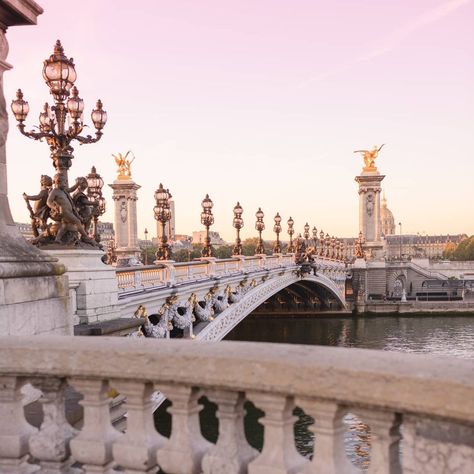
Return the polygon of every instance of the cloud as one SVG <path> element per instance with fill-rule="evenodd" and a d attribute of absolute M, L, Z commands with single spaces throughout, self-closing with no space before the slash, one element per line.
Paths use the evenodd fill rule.
<path fill-rule="evenodd" d="M 378 46 L 358 56 L 354 59 L 340 66 L 324 72 L 299 84 L 298 88 L 303 88 L 314 82 L 332 77 L 351 68 L 356 65 L 367 62 L 392 51 L 407 38 L 417 31 L 428 25 L 435 23 L 462 7 L 472 3 L 472 0 L 450 0 L 426 11 L 411 21 L 401 26 L 381 41 Z"/>

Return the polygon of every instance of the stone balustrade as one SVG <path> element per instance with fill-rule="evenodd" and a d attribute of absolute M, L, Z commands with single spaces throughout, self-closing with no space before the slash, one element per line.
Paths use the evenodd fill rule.
<path fill-rule="evenodd" d="M 127 473 L 155 473 L 159 467 L 168 474 L 206 473 L 235 474 L 309 473 L 345 474 L 358 472 L 345 453 L 343 416 L 349 412 L 356 414 L 369 426 L 371 443 L 368 473 L 412 474 L 471 473 L 474 462 L 474 363 L 466 360 L 366 350 L 258 343 L 166 341 L 107 338 L 37 336 L 0 338 L 0 473 L 33 472 L 38 467 L 46 473 L 73 472 L 70 467 L 81 467 L 85 473 L 107 473 L 116 467 Z M 314 448 L 311 458 L 304 458 L 295 447 L 293 410 L 296 406 L 313 418 Z M 243 422 L 246 399 L 263 411 L 264 440 L 262 451 L 256 451 L 247 443 Z M 216 444 L 206 441 L 201 434 L 198 399 L 204 394 L 217 405 L 218 435 Z M 154 426 L 152 394 L 160 390 L 171 402 L 171 433 L 169 438 L 159 435 Z M 22 387 L 29 384 L 41 391 L 42 421 L 38 428 L 29 424 L 25 416 Z M 68 386 L 82 394 L 83 423 L 80 429 L 69 424 L 65 416 L 65 403 Z M 117 431 L 111 424 L 111 387 L 125 398 L 127 426 L 124 432 Z"/>
<path fill-rule="evenodd" d="M 296 267 L 293 254 L 282 255 L 243 257 L 224 259 L 217 259 L 211 258 L 188 262 L 171 262 L 152 266 L 125 268 L 118 268 L 116 272 L 119 291 L 127 292 L 149 288 L 158 288 L 193 282 L 204 279 L 255 272 L 264 269 L 269 270 L 281 267 Z M 325 257 L 317 257 L 318 262 L 325 267 L 340 267 L 343 262 Z"/>

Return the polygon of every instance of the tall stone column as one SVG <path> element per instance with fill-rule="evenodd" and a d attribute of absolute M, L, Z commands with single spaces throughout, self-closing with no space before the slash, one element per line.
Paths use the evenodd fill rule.
<path fill-rule="evenodd" d="M 118 259 L 129 257 L 134 257 L 139 259 L 141 252 L 138 246 L 137 227 L 137 190 L 141 187 L 132 180 L 131 176 L 126 176 L 120 175 L 110 186 L 113 190 L 113 197 L 115 208 L 115 222 L 114 220 L 116 252 Z"/>
<path fill-rule="evenodd" d="M 359 231 L 363 234 L 365 241 L 365 247 L 369 256 L 375 258 L 380 257 L 383 250 L 383 246 L 381 228 L 380 201 L 381 187 L 381 183 L 385 176 L 380 174 L 376 167 L 364 167 L 361 174 L 354 179 L 359 185 Z"/>
<path fill-rule="evenodd" d="M 12 67 L 5 61 L 8 53 L 8 45 L 5 34 L 8 26 L 36 24 L 37 18 L 43 11 L 35 2 L 28 0 L 3 0 L 0 4 L 0 335 L 72 334 L 72 314 L 69 303 L 68 286 L 64 265 L 58 263 L 57 259 L 35 248 L 22 237 L 13 220 L 8 201 L 6 162 L 6 142 L 8 131 L 8 117 L 3 88 L 3 73 Z M 24 160 L 26 165 L 29 157 L 23 156 L 18 158 Z"/>

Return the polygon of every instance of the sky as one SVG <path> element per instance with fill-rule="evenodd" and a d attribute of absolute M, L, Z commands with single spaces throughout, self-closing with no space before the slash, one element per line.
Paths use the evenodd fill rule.
<path fill-rule="evenodd" d="M 42 65 L 59 37 L 67 55 L 75 60 L 79 93 L 85 102 L 85 121 L 93 128 L 89 113 L 100 97 L 109 118 L 100 143 L 76 146 L 69 180 L 88 173 L 93 164 L 108 184 L 117 177 L 113 154 L 132 151 L 136 158 L 132 165 L 133 179 L 142 187 L 138 192 L 138 231 L 141 239 L 145 228 L 156 236 L 153 193 L 161 181 L 174 195 L 176 210 L 176 232 L 188 234 L 200 228 L 201 201 L 208 192 L 214 203 L 215 229 L 227 240 L 233 240 L 232 209 L 238 200 L 244 208 L 242 238 L 254 236 L 255 211 L 260 206 L 265 214 L 265 238 L 272 239 L 273 217 L 278 210 L 285 223 L 291 214 L 299 233 L 306 222 L 335 236 L 348 237 L 358 234 L 358 192 L 354 177 L 361 172 L 363 159 L 352 151 L 386 143 L 377 161 L 389 206 L 405 233 L 474 234 L 474 35 L 474 0 L 143 0 L 136 2 L 121 0 L 40 0 L 43 11 L 36 26 L 11 27 L 6 34 L 11 48 L 7 60 L 14 68 L 3 76 L 7 105 L 20 87 L 30 105 L 27 129 L 36 125 L 43 103 L 52 99 L 42 78 Z M 21 193 L 38 193 L 40 174 L 55 174 L 47 145 L 21 136 L 11 113 L 7 151 L 10 207 L 16 222 L 30 221 Z M 108 208 L 103 221 L 114 221 L 110 187 L 103 186 Z"/>

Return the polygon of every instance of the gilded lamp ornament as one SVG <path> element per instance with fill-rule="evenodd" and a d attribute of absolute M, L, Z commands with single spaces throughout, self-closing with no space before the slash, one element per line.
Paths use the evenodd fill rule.
<path fill-rule="evenodd" d="M 258 242 L 258 243 L 255 250 L 255 255 L 261 255 L 265 253 L 264 248 L 262 237 L 262 233 L 265 228 L 265 225 L 263 220 L 264 216 L 264 214 L 260 207 L 259 206 L 258 210 L 255 215 L 257 220 L 256 219 L 255 228 L 259 233 Z"/>
<path fill-rule="evenodd" d="M 276 236 L 276 240 L 273 247 L 273 254 L 280 254 L 281 252 L 281 245 L 279 237 L 279 233 L 280 234 L 282 229 L 281 224 L 281 217 L 278 212 L 277 213 L 274 218 L 274 223 L 273 231 L 275 232 Z"/>
<path fill-rule="evenodd" d="M 105 213 L 106 209 L 106 203 L 102 193 L 102 189 L 104 185 L 104 182 L 101 176 L 97 172 L 95 166 L 93 166 L 90 173 L 86 177 L 88 187 L 87 188 L 87 196 L 90 201 L 96 203 L 92 210 L 93 224 L 92 234 L 96 242 L 100 242 L 100 236 L 98 232 L 98 221 L 99 217 Z"/>
<path fill-rule="evenodd" d="M 295 247 L 293 242 L 294 228 L 294 221 L 291 216 L 290 217 L 287 222 L 288 228 L 287 232 L 290 238 L 289 246 L 288 247 L 287 252 L 290 253 L 294 253 L 295 251 Z"/>
<path fill-rule="evenodd" d="M 91 213 L 90 206 L 94 207 L 95 213 L 105 210 L 105 200 L 92 200 L 84 192 L 90 183 L 83 177 L 76 179 L 76 184 L 69 188 L 68 171 L 72 163 L 74 148 L 70 145 L 75 139 L 80 145 L 97 142 L 100 138 L 108 117 L 99 99 L 96 108 L 92 110 L 91 118 L 96 130 L 95 136 L 81 134 L 84 128 L 83 117 L 84 103 L 75 84 L 77 76 L 73 60 L 65 56 L 63 47 L 58 39 L 50 57 L 44 61 L 43 77 L 50 90 L 54 103 L 51 107 L 46 102 L 39 116 L 39 131 L 27 131 L 24 123 L 29 113 L 29 106 L 20 88 L 11 104 L 11 109 L 18 123 L 17 127 L 22 134 L 29 138 L 41 141 L 45 140 L 49 147 L 56 173 L 54 177 L 42 180 L 42 194 L 41 203 L 45 205 L 40 212 L 30 212 L 34 226 L 33 230 L 35 237 L 31 242 L 39 246 L 54 244 L 76 246 L 83 243 L 87 245 L 97 246 L 96 242 L 87 233 L 90 223 Z"/>
<path fill-rule="evenodd" d="M 206 230 L 206 234 L 205 238 L 204 247 L 201 253 L 202 257 L 208 258 L 210 257 L 214 257 L 214 250 L 211 244 L 211 241 L 209 231 L 210 226 L 214 224 L 214 217 L 212 211 L 213 203 L 208 194 L 207 193 L 201 204 L 202 208 L 201 217 L 201 223 L 205 226 Z"/>
<path fill-rule="evenodd" d="M 238 201 L 233 210 L 234 215 L 233 222 L 233 226 L 236 230 L 236 239 L 235 244 L 233 250 L 233 255 L 237 256 L 242 255 L 242 246 L 240 236 L 240 230 L 243 228 L 244 224 L 242 217 L 243 209 Z"/>
<path fill-rule="evenodd" d="M 156 253 L 157 260 L 171 260 L 171 249 L 168 243 L 168 238 L 166 228 L 167 223 L 171 220 L 172 216 L 169 201 L 172 197 L 168 189 L 165 189 L 160 182 L 159 188 L 156 190 L 154 195 L 156 204 L 154 208 L 154 217 L 162 225 L 161 233 L 160 244 Z"/>
<path fill-rule="evenodd" d="M 66 177 L 73 158 L 71 142 L 76 139 L 81 145 L 97 142 L 102 136 L 102 132 L 107 120 L 107 115 L 99 98 L 96 105 L 91 114 L 91 118 L 96 130 L 95 137 L 88 135 L 84 136 L 80 135 L 84 128 L 83 118 L 84 102 L 79 96 L 79 91 L 74 84 L 77 76 L 73 59 L 65 56 L 63 47 L 58 39 L 55 45 L 53 54 L 44 61 L 43 76 L 55 103 L 51 108 L 47 102 L 39 116 L 39 132 L 33 131 L 26 131 L 25 121 L 29 112 L 29 106 L 20 88 L 17 92 L 16 99 L 12 101 L 11 108 L 18 123 L 18 128 L 22 134 L 29 138 L 41 141 L 45 139 L 50 148 L 51 154 L 56 171 Z M 69 115 L 69 126 L 65 125 Z"/>

